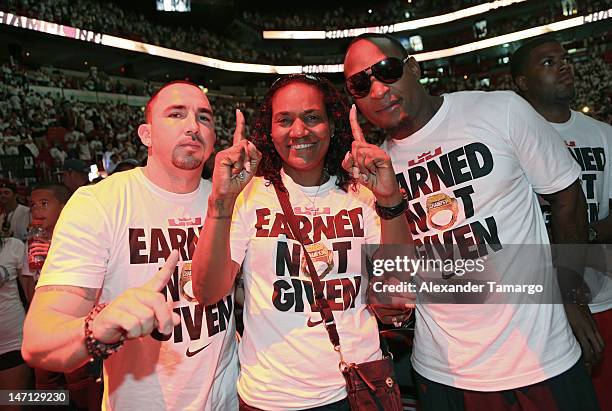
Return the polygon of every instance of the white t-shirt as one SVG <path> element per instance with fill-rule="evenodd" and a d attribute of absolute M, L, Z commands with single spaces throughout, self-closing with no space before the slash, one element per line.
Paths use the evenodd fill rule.
<path fill-rule="evenodd" d="M 236 383 L 238 372 L 235 331 L 233 291 L 215 305 L 204 307 L 196 303 L 191 288 L 191 260 L 207 208 L 207 199 L 211 189 L 211 183 L 202 179 L 198 189 L 192 193 L 178 194 L 165 191 L 151 183 L 140 168 L 109 177 L 95 186 L 86 186 L 77 190 L 63 209 L 54 231 L 52 244 L 37 286 L 54 285 L 70 285 L 97 289 L 102 287 L 101 302 L 111 302 L 129 288 L 141 286 L 161 268 L 172 249 L 178 248 L 181 255 L 177 270 L 162 292 L 174 300 L 174 311 L 181 316 L 181 323 L 175 327 L 171 336 L 165 337 L 154 331 L 151 335 L 126 342 L 120 351 L 105 361 L 105 388 L 103 404 L 106 410 L 224 410 L 237 409 Z"/>
<path fill-rule="evenodd" d="M 3 243 L 0 247 L 0 354 L 21 349 L 23 324 L 25 315 L 23 306 L 19 297 L 17 279 L 22 267 L 24 250 L 25 246 L 23 242 L 15 238 L 3 238 Z"/>
<path fill-rule="evenodd" d="M 609 203 L 612 193 L 612 167 L 609 162 L 612 158 L 610 143 L 612 139 L 612 127 L 576 111 L 571 111 L 571 118 L 566 123 L 550 123 L 562 137 L 571 154 L 580 165 L 582 187 L 586 198 L 589 223 L 604 219 L 609 215 Z M 587 267 L 585 271 L 585 278 L 592 291 L 597 290 L 589 307 L 594 314 L 612 308 L 612 280 L 607 273 L 599 273 Z M 608 248 L 607 254 L 612 254 L 612 248 Z"/>
<path fill-rule="evenodd" d="M 312 284 L 305 270 L 300 243 L 293 239 L 272 185 L 266 186 L 264 178 L 254 178 L 237 199 L 231 230 L 231 259 L 243 266 L 245 297 L 244 318 L 245 332 L 239 348 L 241 371 L 238 387 L 239 396 L 250 406 L 267 410 L 297 410 L 330 404 L 346 397 L 345 381 L 338 367 L 340 358 L 333 348 L 318 312 L 313 312 Z M 301 187 L 283 173 L 283 181 L 288 190 L 291 202 L 304 233 L 314 244 L 309 252 L 313 258 L 336 322 L 342 348 L 347 361 L 357 363 L 381 359 L 376 319 L 364 303 L 364 283 L 361 274 L 361 244 L 379 244 L 380 238 L 380 222 L 373 209 L 373 198 L 367 189 L 360 187 L 357 194 L 350 187 L 348 193 L 337 188 L 335 176 L 319 187 Z"/>
<path fill-rule="evenodd" d="M 551 127 L 523 100 L 512 92 L 460 92 L 445 95 L 441 108 L 422 129 L 402 140 L 388 140 L 383 147 L 391 157 L 398 179 L 409 195 L 409 219 L 416 244 L 455 243 L 460 250 L 478 250 L 480 257 L 500 255 L 509 263 L 501 272 L 508 281 L 525 274 L 521 253 L 513 253 L 512 244 L 548 244 L 548 237 L 535 192 L 544 194 L 556 192 L 567 187 L 579 177 L 579 169 Z M 415 370 L 428 379 L 451 386 L 475 391 L 497 391 L 521 387 L 542 381 L 566 371 L 579 359 L 580 349 L 567 322 L 562 305 L 544 304 L 418 304 L 416 312 L 417 321 L 412 361 Z M 458 206 L 452 216 L 443 216 L 445 221 L 428 220 L 426 212 L 442 196 Z M 541 275 L 549 281 L 554 278 L 551 269 Z M 484 247 L 481 252 L 475 245 L 476 241 Z M 545 258 L 537 266 L 547 266 Z M 550 253 L 539 253 L 545 257 Z"/>

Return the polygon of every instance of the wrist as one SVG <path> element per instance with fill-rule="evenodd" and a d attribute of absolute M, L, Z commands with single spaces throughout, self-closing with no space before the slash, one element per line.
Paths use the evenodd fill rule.
<path fill-rule="evenodd" d="M 104 303 L 101 303 L 94 306 L 90 311 L 88 315 L 85 319 L 85 336 L 90 338 L 103 344 L 111 345 L 119 342 L 122 337 L 120 333 L 109 331 L 106 326 L 104 318 L 98 318 L 101 311 L 108 306 Z"/>
<path fill-rule="evenodd" d="M 92 361 L 100 359 L 105 359 L 114 353 L 118 351 L 123 344 L 125 339 L 125 335 L 119 335 L 118 341 L 111 342 L 99 340 L 94 334 L 93 327 L 94 320 L 98 315 L 106 306 L 106 304 L 99 304 L 92 308 L 92 309 L 85 319 L 84 324 L 85 345 L 88 353 Z"/>
<path fill-rule="evenodd" d="M 391 195 L 387 196 L 376 196 L 376 202 L 379 206 L 384 207 L 392 207 L 397 205 L 401 202 L 403 201 L 403 197 L 399 190 L 396 191 L 396 192 Z"/>
<path fill-rule="evenodd" d="M 408 202 L 406 198 L 401 198 L 397 203 L 391 206 L 384 206 L 378 203 L 378 199 L 375 203 L 375 210 L 378 216 L 383 220 L 391 220 L 404 215 L 408 207 Z"/>

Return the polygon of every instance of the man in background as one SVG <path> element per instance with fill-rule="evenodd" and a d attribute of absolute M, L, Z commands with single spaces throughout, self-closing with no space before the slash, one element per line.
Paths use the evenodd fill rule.
<path fill-rule="evenodd" d="M 26 241 L 28 228 L 30 221 L 30 212 L 29 208 L 17 202 L 17 187 L 15 183 L 8 181 L 4 181 L 0 183 L 0 219 L 2 234 L 3 237 L 15 237 L 22 241 Z"/>
<path fill-rule="evenodd" d="M 89 184 L 89 180 L 88 176 L 89 172 L 89 167 L 83 160 L 72 158 L 70 158 L 65 160 L 61 171 L 62 175 L 61 179 L 63 184 L 69 188 L 71 192 L 75 192 L 79 188 Z"/>
<path fill-rule="evenodd" d="M 544 117 L 561 136 L 567 148 L 581 168 L 581 183 L 587 202 L 589 243 L 607 244 L 612 243 L 612 220 L 610 213 L 612 189 L 612 168 L 611 162 L 612 127 L 569 108 L 577 95 L 574 83 L 574 71 L 567 52 L 559 42 L 551 38 L 541 38 L 526 43 L 516 50 L 511 59 L 512 76 L 520 94 Z M 608 387 L 612 377 L 612 281 L 607 273 L 587 267 L 585 277 L 590 289 L 592 302 L 588 305 L 565 304 L 566 312 L 575 335 L 581 345 L 583 359 L 590 370 L 592 378 L 602 409 L 612 409 L 612 394 Z"/>
<path fill-rule="evenodd" d="M 42 241 L 32 245 L 28 244 L 22 275 L 27 279 L 27 283 L 23 286 L 28 303 L 32 301 L 35 286 L 41 270 L 35 269 L 33 270 L 29 268 L 28 259 L 28 255 L 40 257 L 44 260 L 46 258 L 51 242 L 52 234 L 56 223 L 64 206 L 67 202 L 71 195 L 70 190 L 64 185 L 57 183 L 40 183 L 32 189 L 30 197 L 30 204 L 31 220 L 39 227 L 45 231 L 49 241 Z"/>

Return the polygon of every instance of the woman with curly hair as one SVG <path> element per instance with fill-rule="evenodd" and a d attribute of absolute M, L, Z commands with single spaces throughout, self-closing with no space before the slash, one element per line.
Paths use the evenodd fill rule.
<path fill-rule="evenodd" d="M 326 80 L 313 75 L 293 75 L 279 78 L 272 86 L 263 101 L 250 142 L 243 139 L 244 119 L 239 111 L 233 146 L 217 154 L 207 217 L 193 258 L 192 273 L 195 295 L 203 305 L 215 304 L 233 286 L 236 274 L 242 264 L 245 293 L 244 335 L 239 348 L 241 371 L 238 387 L 242 410 L 349 410 L 345 383 L 338 366 L 340 358 L 331 343 L 322 317 L 315 304 L 309 271 L 299 241 L 295 239 L 280 205 L 274 186 L 288 193 L 307 250 L 313 261 L 335 321 L 346 361 L 353 364 L 381 359 L 376 319 L 367 306 L 363 295 L 367 281 L 361 274 L 361 244 L 404 243 L 410 238 L 407 221 L 403 216 L 406 204 L 400 193 L 389 158 L 381 149 L 365 142 L 357 123 L 354 107 L 350 124 L 347 100 Z"/>
<path fill-rule="evenodd" d="M 260 162 L 257 174 L 273 184 L 282 184 L 280 171 L 283 167 L 283 159 L 275 147 L 275 142 L 271 135 L 271 131 L 274 126 L 272 116 L 272 98 L 276 91 L 290 84 L 313 85 L 318 89 L 323 98 L 324 112 L 320 113 L 326 116 L 324 123 L 332 136 L 317 153 L 322 153 L 323 167 L 322 172 L 319 168 L 321 164 L 313 162 L 308 167 L 316 170 L 314 183 L 318 183 L 320 178 L 329 178 L 329 176 L 336 176 L 336 185 L 346 192 L 350 184 L 354 185 L 355 181 L 341 165 L 346 153 L 350 151 L 353 140 L 348 117 L 349 108 L 346 98 L 336 90 L 330 82 L 324 79 L 309 75 L 281 77 L 274 83 L 264 99 L 259 111 L 259 115 L 256 120 L 254 130 L 250 139 L 261 153 L 265 153 Z M 293 155 L 300 157 L 302 151 L 306 154 L 310 154 L 309 150 L 297 149 Z M 276 129 L 281 129 L 281 124 L 290 121 L 284 118 L 274 123 L 280 124 Z M 315 118 L 315 114 L 311 113 L 305 119 L 307 123 Z M 291 86 L 291 90 L 300 90 L 301 86 Z M 287 161 L 287 168 L 292 167 L 291 161 Z M 299 179 L 306 178 L 301 172 Z"/>

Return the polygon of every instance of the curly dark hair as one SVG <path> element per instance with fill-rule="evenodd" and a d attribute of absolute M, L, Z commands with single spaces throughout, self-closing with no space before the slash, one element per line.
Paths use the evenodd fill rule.
<path fill-rule="evenodd" d="M 329 121 L 334 126 L 329 128 L 334 130 L 324 164 L 325 169 L 329 174 L 337 177 L 336 185 L 346 192 L 349 184 L 355 185 L 356 181 L 342 168 L 341 164 L 346 152 L 350 151 L 353 139 L 349 121 L 349 107 L 347 99 L 336 89 L 330 81 L 321 77 L 309 74 L 295 74 L 281 77 L 274 82 L 264 98 L 255 122 L 254 130 L 249 138 L 263 155 L 256 174 L 265 178 L 267 182 L 285 190 L 280 173 L 282 166 L 282 160 L 275 148 L 270 136 L 272 119 L 272 100 L 277 90 L 294 83 L 301 83 L 314 86 L 322 92 L 326 111 Z"/>

